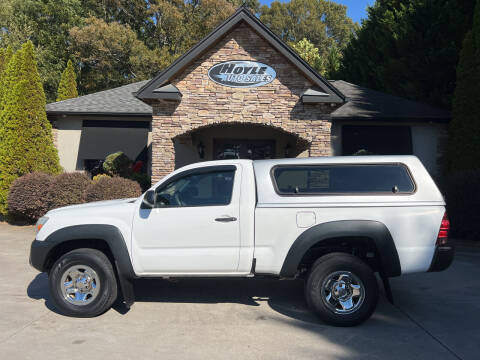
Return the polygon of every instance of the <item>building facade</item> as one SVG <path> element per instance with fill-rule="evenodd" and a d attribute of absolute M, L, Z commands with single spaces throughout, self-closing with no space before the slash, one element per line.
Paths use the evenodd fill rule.
<path fill-rule="evenodd" d="M 154 182 L 176 168 L 198 161 L 232 158 L 249 158 L 254 159 L 309 156 L 352 155 L 359 152 L 381 154 L 416 154 L 433 175 L 439 172 L 450 113 L 432 107 L 367 89 L 342 81 L 326 81 L 245 8 L 241 8 L 198 44 L 153 79 L 81 97 L 47 105 L 47 113 L 54 126 L 54 135 L 62 166 L 68 171 L 88 169 L 97 161 L 116 151 L 123 151 L 134 160 L 139 158 L 147 162 Z"/>

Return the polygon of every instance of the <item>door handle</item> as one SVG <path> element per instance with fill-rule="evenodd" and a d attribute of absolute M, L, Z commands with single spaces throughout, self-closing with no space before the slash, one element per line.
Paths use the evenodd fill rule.
<path fill-rule="evenodd" d="M 237 218 L 235 217 L 226 216 L 224 217 L 220 217 L 215 219 L 215 221 L 222 222 L 232 222 L 237 220 Z"/>

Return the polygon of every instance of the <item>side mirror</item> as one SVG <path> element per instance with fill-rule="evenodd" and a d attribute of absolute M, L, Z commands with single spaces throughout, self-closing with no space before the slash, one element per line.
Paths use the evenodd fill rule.
<path fill-rule="evenodd" d="M 142 201 L 142 205 L 141 208 L 146 209 L 150 209 L 154 207 L 155 205 L 155 191 L 153 190 L 148 190 L 145 194 Z"/>

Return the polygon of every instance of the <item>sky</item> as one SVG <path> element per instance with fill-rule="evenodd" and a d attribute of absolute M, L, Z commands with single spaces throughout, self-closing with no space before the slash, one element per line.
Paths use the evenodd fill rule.
<path fill-rule="evenodd" d="M 333 2 L 339 3 L 347 6 L 347 15 L 355 21 L 359 23 L 362 18 L 366 18 L 367 16 L 366 10 L 367 6 L 374 4 L 375 0 L 333 0 Z M 259 0 L 262 5 L 264 4 L 269 5 L 273 0 Z"/>

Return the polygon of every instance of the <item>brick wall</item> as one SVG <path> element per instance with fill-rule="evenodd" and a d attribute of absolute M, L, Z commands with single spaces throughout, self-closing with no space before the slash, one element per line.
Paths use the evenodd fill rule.
<path fill-rule="evenodd" d="M 309 156 L 323 156 L 330 155 L 330 129 L 329 114 L 335 109 L 326 104 L 305 105 L 300 102 L 300 95 L 313 84 L 290 63 L 247 25 L 241 23 L 228 34 L 218 43 L 186 68 L 170 81 L 179 89 L 183 96 L 180 102 L 158 101 L 153 104 L 152 135 L 152 180 L 156 181 L 174 169 L 175 157 L 173 140 L 181 136 L 184 142 L 190 132 L 201 127 L 228 122 L 262 124 L 281 129 L 297 136 L 300 142 L 309 142 Z M 253 88 L 231 88 L 217 84 L 208 78 L 208 71 L 214 64 L 230 60 L 251 60 L 261 62 L 272 66 L 278 75 L 274 81 L 264 86 Z"/>

